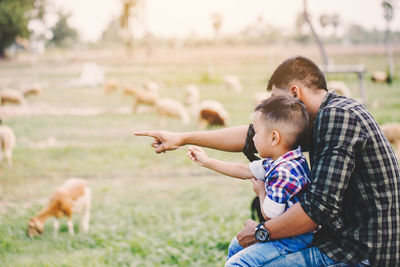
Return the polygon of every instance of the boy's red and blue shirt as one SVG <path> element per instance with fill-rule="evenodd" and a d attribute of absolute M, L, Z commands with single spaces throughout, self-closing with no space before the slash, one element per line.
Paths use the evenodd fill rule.
<path fill-rule="evenodd" d="M 269 158 L 262 159 L 249 163 L 249 167 L 256 179 L 263 180 L 265 181 L 266 191 L 266 196 L 275 203 L 281 204 L 285 204 L 285 207 L 282 212 L 296 203 L 300 195 L 310 182 L 310 171 L 306 159 L 302 153 L 301 149 L 299 146 L 297 149 L 291 150 L 274 161 Z"/>

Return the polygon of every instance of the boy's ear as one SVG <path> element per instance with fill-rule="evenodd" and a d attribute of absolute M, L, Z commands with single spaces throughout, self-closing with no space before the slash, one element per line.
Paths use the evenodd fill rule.
<path fill-rule="evenodd" d="M 278 131 L 274 130 L 272 132 L 272 143 L 271 143 L 273 146 L 278 145 L 281 139 L 280 133 Z"/>

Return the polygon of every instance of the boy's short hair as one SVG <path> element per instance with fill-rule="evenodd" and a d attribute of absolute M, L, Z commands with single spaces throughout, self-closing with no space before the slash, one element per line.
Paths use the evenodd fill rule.
<path fill-rule="evenodd" d="M 262 101 L 255 109 L 256 112 L 260 112 L 262 116 L 261 117 L 265 122 L 267 127 L 271 127 L 276 128 L 283 134 L 288 146 L 292 149 L 298 146 L 306 146 L 307 144 L 309 123 L 309 117 L 306 106 L 304 104 L 301 100 L 290 95 L 274 95 Z"/>
<path fill-rule="evenodd" d="M 267 91 L 271 91 L 274 84 L 278 89 L 287 89 L 291 82 L 295 81 L 299 82 L 303 85 L 311 89 L 323 89 L 327 91 L 327 86 L 325 77 L 323 73 L 317 65 L 311 60 L 307 58 L 300 56 L 296 56 L 298 57 L 293 57 L 286 60 L 279 65 L 271 76 L 267 86 Z"/>

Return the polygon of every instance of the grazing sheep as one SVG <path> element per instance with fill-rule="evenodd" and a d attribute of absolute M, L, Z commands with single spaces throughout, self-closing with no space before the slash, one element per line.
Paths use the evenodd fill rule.
<path fill-rule="evenodd" d="M 138 89 L 133 91 L 135 104 L 134 102 L 132 113 L 136 113 L 138 111 L 138 107 L 143 104 L 149 106 L 155 106 L 158 99 L 158 90 L 157 92 L 149 91 L 142 89 Z"/>
<path fill-rule="evenodd" d="M 351 97 L 350 89 L 348 87 L 344 82 L 340 81 L 329 81 L 327 85 L 328 89 L 333 91 L 335 92 L 339 95 L 347 97 Z"/>
<path fill-rule="evenodd" d="M 164 98 L 165 99 L 161 99 L 157 100 L 156 105 L 156 111 L 158 115 L 158 119 L 160 124 L 163 124 L 165 116 L 166 117 L 176 117 L 181 119 L 183 124 L 187 124 L 190 122 L 190 118 L 188 113 L 182 103 L 176 100 L 172 99 Z"/>
<path fill-rule="evenodd" d="M 262 101 L 270 97 L 271 93 L 269 92 L 256 92 L 254 95 L 254 104 L 255 106 L 259 105 Z"/>
<path fill-rule="evenodd" d="M 235 92 L 240 92 L 244 89 L 243 88 L 238 77 L 234 75 L 226 75 L 224 78 L 224 88 L 229 91 L 230 90 L 237 91 Z"/>
<path fill-rule="evenodd" d="M 159 87 L 158 83 L 157 83 L 153 81 L 148 81 L 143 84 L 144 91 L 145 90 L 150 92 L 157 93 L 158 95 Z"/>
<path fill-rule="evenodd" d="M 400 159 L 400 123 L 394 122 L 390 122 L 392 123 L 386 123 L 381 126 L 381 128 L 383 132 L 387 138 L 394 147 L 396 152 L 397 157 Z"/>
<path fill-rule="evenodd" d="M 115 79 L 111 79 L 106 81 L 104 87 L 105 85 L 105 90 L 106 94 L 112 93 L 113 92 L 117 90 L 118 88 L 118 81 L 115 80 Z"/>
<path fill-rule="evenodd" d="M 200 95 L 198 87 L 194 85 L 190 85 L 186 88 L 185 95 L 185 100 L 184 102 L 189 112 L 192 116 L 197 116 L 198 107 L 199 101 L 199 95 Z"/>
<path fill-rule="evenodd" d="M 371 79 L 373 82 L 386 83 L 391 83 L 391 81 L 386 72 L 380 71 L 374 71 L 372 74 Z"/>
<path fill-rule="evenodd" d="M 229 115 L 228 113 L 220 102 L 212 100 L 205 100 L 207 101 L 202 101 L 199 105 L 198 119 L 199 123 L 199 128 L 204 129 L 208 126 L 215 125 L 227 126 Z"/>
<path fill-rule="evenodd" d="M 49 217 L 55 217 L 54 226 L 54 234 L 57 235 L 59 227 L 58 219 L 65 216 L 68 216 L 68 228 L 70 235 L 74 235 L 73 222 L 72 217 L 73 213 L 79 213 L 81 216 L 81 226 L 86 233 L 89 229 L 90 212 L 91 202 L 91 191 L 85 180 L 77 178 L 71 178 L 54 191 L 51 197 L 49 204 L 34 217 L 29 220 L 27 233 L 31 238 L 43 233 L 45 222 Z"/>
<path fill-rule="evenodd" d="M 200 95 L 198 87 L 194 85 L 188 85 L 187 89 L 186 87 L 185 98 L 185 104 L 190 107 L 191 106 L 195 105 L 199 100 L 199 95 Z"/>
<path fill-rule="evenodd" d="M 135 96 L 137 90 L 135 87 L 131 86 L 128 86 L 128 85 L 124 87 L 123 90 L 123 94 L 127 96 Z"/>
<path fill-rule="evenodd" d="M 6 103 L 10 103 L 18 105 L 25 105 L 26 103 L 26 101 L 23 94 L 20 91 L 11 89 L 5 89 L 0 92 L 1 105 L 5 105 Z"/>
<path fill-rule="evenodd" d="M 42 91 L 42 88 L 38 85 L 34 85 L 34 86 L 23 91 L 24 98 L 25 97 L 32 95 L 40 95 Z"/>
<path fill-rule="evenodd" d="M 9 127 L 5 125 L 1 125 L 0 128 L 0 145 L 1 143 L 0 150 L 0 161 L 3 161 L 3 157 L 5 159 L 9 166 L 12 166 L 12 152 L 14 147 L 16 143 L 16 139 L 13 130 Z"/>

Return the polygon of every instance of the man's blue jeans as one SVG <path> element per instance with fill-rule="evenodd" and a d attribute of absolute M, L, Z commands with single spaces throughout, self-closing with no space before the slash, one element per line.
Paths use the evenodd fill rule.
<path fill-rule="evenodd" d="M 228 258 L 225 266 L 262 266 L 267 263 L 274 259 L 283 255 L 304 249 L 310 245 L 314 235 L 310 232 L 305 234 L 290 238 L 281 239 L 268 242 L 264 243 L 257 243 L 243 249 L 244 248 L 240 246 L 236 237 L 234 237 L 229 246 L 228 251 Z"/>
<path fill-rule="evenodd" d="M 318 266 L 341 267 L 358 267 L 369 266 L 368 261 L 361 263 L 351 265 L 337 262 L 333 260 L 323 253 L 316 247 L 311 247 L 297 251 L 292 253 L 286 250 L 279 250 L 274 246 L 262 247 L 263 251 L 259 254 L 260 249 L 249 250 L 248 257 L 239 257 L 240 252 L 252 247 L 257 244 L 268 244 L 272 242 L 262 243 L 257 243 L 244 249 L 239 244 L 235 236 L 229 247 L 228 260 L 225 266 L 248 266 L 281 267 L 287 266 L 294 267 L 314 267 Z M 259 255 L 265 258 L 266 253 L 272 260 L 265 261 L 260 260 Z M 264 252 L 269 251 L 269 254 Z M 285 254 L 280 254 L 281 251 Z"/>
<path fill-rule="evenodd" d="M 323 253 L 316 247 L 312 247 L 296 252 L 284 255 L 277 258 L 272 261 L 262 266 L 267 267 L 280 267 L 284 266 L 297 267 L 314 267 L 318 266 L 339 267 L 362 267 L 369 266 L 368 260 L 365 260 L 360 263 L 354 264 L 350 264 L 340 263 L 333 260 Z"/>

